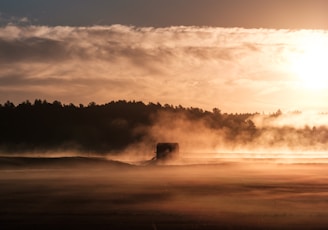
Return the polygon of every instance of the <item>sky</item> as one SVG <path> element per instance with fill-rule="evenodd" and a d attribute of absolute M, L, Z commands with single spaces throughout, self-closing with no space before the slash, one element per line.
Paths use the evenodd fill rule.
<path fill-rule="evenodd" d="M 99 103 L 104 103 L 114 100 L 128 100 L 197 107 L 209 110 L 219 108 L 225 112 L 274 112 L 278 110 L 289 111 L 295 110 L 328 112 L 328 107 L 325 103 L 328 98 L 328 70 L 325 62 L 328 58 L 328 1 L 322 0 L 191 0 L 97 0 L 89 1 L 83 0 L 57 1 L 43 0 L 0 0 L 0 104 L 10 100 L 17 104 L 25 100 L 44 99 L 50 101 L 59 100 L 64 103 L 87 104 L 92 101 Z"/>

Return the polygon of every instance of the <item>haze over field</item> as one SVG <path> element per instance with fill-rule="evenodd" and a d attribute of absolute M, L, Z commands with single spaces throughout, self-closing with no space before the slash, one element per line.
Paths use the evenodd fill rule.
<path fill-rule="evenodd" d="M 0 158 L 0 187 L 0 221 L 4 229 L 18 229 L 30 227 L 34 229 L 69 229 L 78 227 L 80 229 L 101 229 L 105 228 L 124 229 L 266 229 L 324 229 L 327 224 L 327 177 L 326 164 L 276 164 L 272 161 L 258 162 L 249 160 L 245 163 L 218 163 L 183 166 L 131 166 L 87 158 L 28 159 L 22 164 L 22 158 L 14 160 Z"/>
<path fill-rule="evenodd" d="M 58 152 L 60 156 L 64 156 L 63 152 L 75 152 L 83 155 L 90 154 L 130 156 L 140 160 L 152 159 L 156 142 L 179 142 L 185 157 L 220 157 L 226 153 L 244 153 L 239 157 L 260 156 L 271 158 L 268 154 L 281 154 L 282 158 L 290 157 L 294 154 L 303 154 L 308 158 L 323 158 L 327 148 L 328 129 L 327 125 L 328 115 L 323 113 L 304 113 L 297 111 L 285 113 L 280 111 L 270 114 L 249 113 L 241 114 L 234 114 L 222 113 L 218 108 L 208 111 L 197 108 L 185 108 L 181 106 L 164 105 L 151 103 L 147 104 L 133 101 L 114 101 L 101 105 L 91 104 L 87 106 L 63 105 L 58 101 L 51 102 L 36 100 L 33 103 L 26 101 L 16 106 L 9 101 L 0 106 L 0 118 L 6 122 L 0 124 L 0 149 L 2 154 L 12 155 L 33 152 L 37 154 L 53 153 Z"/>
<path fill-rule="evenodd" d="M 0 229 L 9 229 L 150 229 L 154 230 L 173 229 L 324 229 L 328 226 L 327 174 L 328 154 L 328 64 L 328 0 L 96 0 L 92 1 L 62 0 L 0 0 Z M 154 157 L 157 142 L 178 142 L 181 150 L 173 161 Z"/>

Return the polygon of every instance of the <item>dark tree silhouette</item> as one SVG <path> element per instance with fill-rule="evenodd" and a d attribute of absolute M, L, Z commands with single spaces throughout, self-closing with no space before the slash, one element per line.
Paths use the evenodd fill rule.
<path fill-rule="evenodd" d="M 81 151 L 102 153 L 121 150 L 132 144 L 138 143 L 148 137 L 147 129 L 153 126 L 159 113 L 173 114 L 173 118 L 180 115 L 192 122 L 201 121 L 209 129 L 216 131 L 224 129 L 226 141 L 233 143 L 237 141 L 252 142 L 254 138 L 258 137 L 264 132 L 268 132 L 267 128 L 258 129 L 250 119 L 254 114 L 249 113 L 239 114 L 232 114 L 222 113 L 219 108 L 214 108 L 211 112 L 198 108 L 178 106 L 156 103 L 145 104 L 142 102 L 119 100 L 100 105 L 92 102 L 87 106 L 82 105 L 76 106 L 72 104 L 65 105 L 58 101 L 50 103 L 45 100 L 36 99 L 33 104 L 27 100 L 15 106 L 12 102 L 8 101 L 0 106 L 0 149 L 7 152 L 19 151 L 69 149 L 73 148 Z M 280 128 L 271 128 L 272 136 L 271 145 L 279 144 L 290 136 L 297 135 L 308 139 L 308 144 L 315 143 L 325 143 L 328 138 L 328 131 L 326 127 L 321 127 L 297 129 L 290 127 L 282 127 Z M 275 119 L 283 114 L 279 109 L 274 115 L 269 115 L 267 119 Z"/>

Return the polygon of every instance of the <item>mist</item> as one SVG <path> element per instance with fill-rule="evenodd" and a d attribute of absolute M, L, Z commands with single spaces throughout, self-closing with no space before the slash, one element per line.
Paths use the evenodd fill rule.
<path fill-rule="evenodd" d="M 44 149 L 28 152 L 3 152 L 0 158 L 0 202 L 1 206 L 0 221 L 5 228 L 16 229 L 31 227 L 35 229 L 69 229 L 73 228 L 86 229 L 94 228 L 133 229 L 269 229 L 322 229 L 327 226 L 328 215 L 326 198 L 328 186 L 326 182 L 328 178 L 326 167 L 327 159 L 325 148 L 326 114 L 285 113 L 278 111 L 272 114 L 226 114 L 217 109 L 210 112 L 199 109 L 156 105 L 152 104 L 148 106 L 160 108 L 151 114 L 147 121 L 131 127 L 129 117 L 121 116 L 105 120 L 92 118 L 103 125 L 108 124 L 123 128 L 133 127 L 130 131 L 139 138 L 137 142 L 132 143 L 123 148 L 105 152 L 100 152 L 79 148 L 74 144 L 70 148 Z M 172 161 L 163 162 L 154 159 L 156 142 L 178 142 L 180 146 L 179 157 Z M 149 108 L 141 103 L 127 103 L 120 102 L 119 111 L 123 112 L 131 106 L 139 105 L 139 108 Z M 93 105 L 89 108 L 68 108 L 73 111 L 97 111 L 101 106 Z M 317 119 L 311 123 L 311 116 Z M 133 118 L 139 117 L 135 111 Z M 108 109 L 106 116 L 111 116 Z"/>
<path fill-rule="evenodd" d="M 58 158 L 51 163 L 41 165 L 30 159 L 23 164 L 10 166 L 8 159 L 0 158 L 0 182 L 1 188 L 0 195 L 1 211 L 0 220 L 3 227 L 12 229 L 23 228 L 30 226 L 37 229 L 55 229 L 59 227 L 65 229 L 76 227 L 82 229 L 97 228 L 134 229 L 211 229 L 215 228 L 226 229 L 234 228 L 259 229 L 269 228 L 276 229 L 320 229 L 327 225 L 326 193 L 328 176 L 325 169 L 326 165 L 278 164 L 274 161 L 258 162 L 254 161 L 242 162 L 229 162 L 185 165 L 158 165 L 136 166 L 108 161 L 100 163 L 89 159 L 74 158 L 74 163 L 67 164 L 68 158 Z"/>
<path fill-rule="evenodd" d="M 141 102 L 129 102 L 123 101 L 113 102 L 103 105 L 90 105 L 86 107 L 76 107 L 72 105 L 61 105 L 58 101 L 51 103 L 36 100 L 34 105 L 25 102 L 15 107 L 11 107 L 9 102 L 3 108 L 3 119 L 8 121 L 8 125 L 3 125 L 2 130 L 1 155 L 14 156 L 48 157 L 83 156 L 105 157 L 109 159 L 132 163 L 142 162 L 152 159 L 155 154 L 155 147 L 158 142 L 177 142 L 180 146 L 180 164 L 187 160 L 195 159 L 199 161 L 207 159 L 216 159 L 279 158 L 283 159 L 298 158 L 311 160 L 325 158 L 327 146 L 328 130 L 327 124 L 328 118 L 327 113 L 285 112 L 279 111 L 269 114 L 250 113 L 244 114 L 228 114 L 215 109 L 211 112 L 197 108 L 186 108 L 178 106 L 155 104 L 151 103 L 147 105 Z M 26 111 L 25 116 L 28 120 L 17 120 L 22 111 Z M 73 121 L 67 120 L 67 117 L 76 117 Z"/>
<path fill-rule="evenodd" d="M 144 27 L 151 24 L 160 25 L 152 20 L 133 25 L 93 25 L 107 23 L 98 19 L 87 26 L 57 26 L 45 25 L 28 15 L 11 17 L 4 12 L 0 13 L 0 104 L 0 230 L 31 229 L 66 229 L 169 230 L 256 229 L 326 229 L 328 225 L 328 173 L 327 169 L 328 127 L 326 66 L 324 60 L 328 60 L 328 30 L 303 30 L 194 26 L 202 24 L 189 1 L 178 1 L 178 11 L 183 9 L 181 2 L 188 3 L 192 17 L 200 24 L 187 23 L 184 27 L 162 21 L 166 27 Z M 132 18 L 142 12 L 144 19 L 152 16 L 153 11 L 135 10 L 140 8 L 130 7 L 125 0 L 122 5 L 114 3 L 135 13 L 120 16 Z M 178 143 L 179 152 L 166 148 L 163 158 L 155 148 L 158 143 Z M 249 8 L 261 10 L 254 5 L 244 2 L 249 7 L 236 7 L 236 1 L 230 1 L 236 23 L 242 17 L 235 12 Z M 156 2 L 149 9 L 169 11 L 172 7 L 165 1 L 163 10 Z M 171 21 L 188 16 L 184 14 L 166 15 Z M 204 7 L 215 13 L 216 22 L 221 16 L 209 5 Z M 72 16 L 77 17 L 83 8 L 82 3 Z M 67 11 L 71 17 L 72 5 L 67 4 Z M 50 11 L 39 18 L 49 17 Z M 224 1 L 215 1 L 218 7 Z"/>
<path fill-rule="evenodd" d="M 210 162 L 214 160 L 223 161 L 232 161 L 236 162 L 248 159 L 274 159 L 278 162 L 311 163 L 322 163 L 326 162 L 326 154 L 328 133 L 327 124 L 328 118 L 327 114 L 319 113 L 312 113 L 292 112 L 282 113 L 280 110 L 279 113 L 267 114 L 257 114 L 251 115 L 242 123 L 246 128 L 237 131 L 233 129 L 234 125 L 217 129 L 213 129 L 206 119 L 195 120 L 185 115 L 181 115 L 173 113 L 161 113 L 156 116 L 154 124 L 146 131 L 147 134 L 143 142 L 130 146 L 123 151 L 121 160 L 126 160 L 131 162 L 141 160 L 150 159 L 154 156 L 155 146 L 156 142 L 179 142 L 181 151 L 180 159 L 177 163 L 182 164 L 187 161 L 196 163 L 205 162 Z M 229 116 L 221 114 L 220 116 Z"/>

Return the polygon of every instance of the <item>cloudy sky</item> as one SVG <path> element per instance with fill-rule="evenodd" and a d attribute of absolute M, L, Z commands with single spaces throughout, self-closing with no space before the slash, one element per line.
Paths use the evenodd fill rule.
<path fill-rule="evenodd" d="M 275 112 L 278 108 L 286 111 L 295 110 L 311 110 L 328 112 L 328 70 L 326 62 L 328 56 L 328 1 L 322 0 L 168 0 L 78 0 L 0 0 L 0 103 L 10 100 L 16 103 L 37 98 L 45 99 L 49 101 L 59 100 L 64 103 L 87 104 L 92 101 L 99 103 L 122 99 L 178 105 L 198 107 L 210 110 L 216 106 L 225 112 Z"/>

